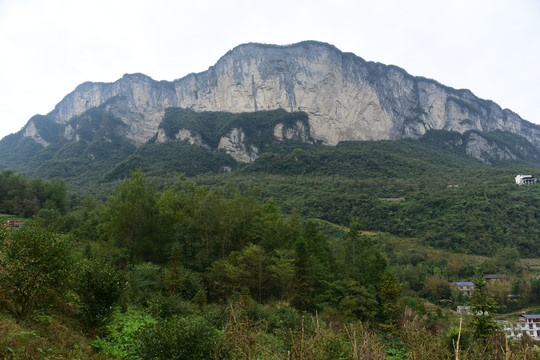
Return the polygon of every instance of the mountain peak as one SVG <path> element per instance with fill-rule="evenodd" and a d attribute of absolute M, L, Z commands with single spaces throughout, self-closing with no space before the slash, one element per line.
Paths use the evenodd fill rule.
<path fill-rule="evenodd" d="M 229 51 L 205 72 L 194 74 L 172 81 L 156 81 L 141 73 L 127 74 L 113 83 L 83 83 L 63 99 L 48 116 L 57 124 L 65 125 L 73 117 L 95 107 L 100 107 L 122 120 L 126 125 L 125 137 L 137 145 L 143 144 L 156 134 L 166 108 L 171 107 L 189 108 L 195 111 L 224 111 L 239 113 L 263 110 L 282 109 L 289 111 L 303 111 L 308 114 L 311 138 L 326 144 L 334 145 L 341 141 L 395 139 L 421 136 L 428 130 L 450 130 L 462 133 L 472 130 L 487 131 L 502 130 L 519 134 L 540 147 L 540 127 L 527 122 L 511 111 L 503 110 L 494 102 L 477 98 L 469 89 L 456 90 L 429 79 L 413 76 L 397 66 L 368 62 L 351 53 L 344 53 L 331 44 L 315 41 L 304 41 L 288 45 L 277 45 L 254 43 L 241 44 Z"/>

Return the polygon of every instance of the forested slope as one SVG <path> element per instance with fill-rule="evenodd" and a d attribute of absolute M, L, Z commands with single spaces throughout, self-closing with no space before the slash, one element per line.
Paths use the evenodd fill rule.
<path fill-rule="evenodd" d="M 335 147 L 304 145 L 288 152 L 264 154 L 252 164 L 226 176 L 199 176 L 198 182 L 214 186 L 230 181 L 245 187 L 257 187 L 264 196 L 272 196 L 286 212 L 296 209 L 304 216 L 319 218 L 345 225 L 354 217 L 360 218 L 366 229 L 390 232 L 397 235 L 417 237 L 434 246 L 460 252 L 492 256 L 500 247 L 515 247 L 525 256 L 539 256 L 537 242 L 540 230 L 540 188 L 536 186 L 519 187 L 513 182 L 517 173 L 535 173 L 538 169 L 528 167 L 533 165 L 492 167 L 459 153 L 413 140 L 361 142 L 342 143 Z"/>
<path fill-rule="evenodd" d="M 7 359 L 49 357 L 60 359 L 84 358 L 175 359 L 254 359 L 321 358 L 357 359 L 367 356 L 378 359 L 406 359 L 415 354 L 424 358 L 451 359 L 457 353 L 460 358 L 485 359 L 500 354 L 501 336 L 492 318 L 497 308 L 509 310 L 538 305 L 540 282 L 532 271 L 520 264 L 518 251 L 511 247 L 499 249 L 493 258 L 484 258 L 435 250 L 414 239 L 364 231 L 360 219 L 354 217 L 347 228 L 301 217 L 297 212 L 283 213 L 274 200 L 247 186 L 241 191 L 231 185 L 213 189 L 197 185 L 181 177 L 171 186 L 159 190 L 139 171 L 132 173 L 104 203 L 88 197 L 63 214 L 52 218 L 37 217 L 20 228 L 0 228 L 0 331 L 0 356 Z M 500 282 L 485 286 L 490 291 L 478 299 L 467 299 L 451 285 L 451 281 L 484 281 L 477 274 L 494 271 L 506 277 Z M 480 319 L 489 327 L 475 325 L 475 315 L 468 319 L 461 332 L 462 345 L 458 351 L 450 345 L 456 340 L 458 320 L 453 312 L 457 305 L 483 306 L 484 302 L 490 303 L 490 317 Z M 530 342 L 510 342 L 503 354 L 508 359 L 539 355 Z M 60 339 L 68 333 L 73 334 L 66 340 Z"/>

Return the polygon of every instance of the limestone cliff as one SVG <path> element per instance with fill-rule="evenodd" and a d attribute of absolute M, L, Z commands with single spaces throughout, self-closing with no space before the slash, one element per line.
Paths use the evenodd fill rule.
<path fill-rule="evenodd" d="M 468 138 L 466 145 L 466 152 L 468 155 L 478 159 L 487 164 L 491 164 L 491 159 L 504 160 L 515 160 L 517 157 L 509 148 L 505 147 L 501 148 L 501 147 L 494 143 L 490 143 L 487 139 L 475 133 L 471 133 Z"/>
<path fill-rule="evenodd" d="M 66 126 L 71 118 L 93 107 L 101 107 L 111 112 L 126 124 L 123 135 L 139 146 L 156 134 L 166 107 L 182 107 L 200 111 L 213 111 L 244 112 L 282 108 L 288 111 L 303 111 L 308 114 L 310 137 L 332 146 L 343 140 L 395 139 L 420 136 L 430 129 L 450 130 L 462 133 L 469 130 L 492 131 L 497 129 L 519 134 L 540 148 L 540 127 L 524 120 L 510 110 L 502 109 L 492 101 L 479 99 L 467 90 L 456 90 L 440 84 L 433 80 L 411 76 L 401 68 L 365 61 L 352 53 L 343 53 L 333 46 L 316 42 L 304 42 L 287 46 L 252 44 L 241 45 L 228 52 L 212 67 L 203 73 L 189 75 L 174 81 L 155 81 L 142 74 L 126 75 L 114 83 L 83 83 L 63 99 L 48 116 L 57 124 Z M 285 134 L 279 129 L 275 129 L 276 138 L 296 138 L 294 133 Z M 40 137 L 29 124 L 25 133 L 38 141 Z M 73 130 L 66 127 L 63 132 L 67 138 L 73 137 Z M 244 149 L 248 157 L 256 153 L 249 149 Z"/>

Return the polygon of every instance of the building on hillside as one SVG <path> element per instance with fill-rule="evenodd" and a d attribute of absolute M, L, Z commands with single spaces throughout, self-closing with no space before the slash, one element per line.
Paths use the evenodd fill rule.
<path fill-rule="evenodd" d="M 540 340 L 540 314 L 528 315 L 523 314 L 518 317 L 517 321 L 502 321 L 498 323 L 503 327 L 504 331 L 509 338 L 517 338 L 522 337 L 524 333 L 525 333 L 533 339 L 536 340 Z"/>
<path fill-rule="evenodd" d="M 453 286 L 457 288 L 464 296 L 469 296 L 471 295 L 474 288 L 474 283 L 472 282 L 453 282 L 452 285 Z"/>
<path fill-rule="evenodd" d="M 484 279 L 487 281 L 500 280 L 504 280 L 508 278 L 507 275 L 503 274 L 484 274 Z"/>
<path fill-rule="evenodd" d="M 517 185 L 523 185 L 532 184 L 536 184 L 537 180 L 536 178 L 531 175 L 520 175 L 522 174 L 515 176 L 515 181 Z"/>

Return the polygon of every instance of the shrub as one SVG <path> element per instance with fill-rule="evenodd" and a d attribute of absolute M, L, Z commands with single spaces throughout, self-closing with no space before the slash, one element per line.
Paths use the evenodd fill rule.
<path fill-rule="evenodd" d="M 147 309 L 153 316 L 163 318 L 171 317 L 176 315 L 185 316 L 196 312 L 197 307 L 189 301 L 184 299 L 180 294 L 170 294 L 157 292 L 148 297 L 146 302 L 148 306 Z"/>
<path fill-rule="evenodd" d="M 146 306 L 147 299 L 156 289 L 160 281 L 160 266 L 148 262 L 134 265 L 128 274 L 129 280 L 129 297 L 131 302 Z"/>
<path fill-rule="evenodd" d="M 156 324 L 156 320 L 151 316 L 141 311 L 129 310 L 124 313 L 117 311 L 113 313 L 110 323 L 107 327 L 108 335 L 106 339 L 98 338 L 92 342 L 92 346 L 102 351 L 115 358 L 128 359 L 134 359 L 138 358 L 137 353 L 137 348 L 135 342 L 136 335 L 139 329 L 145 326 Z"/>
<path fill-rule="evenodd" d="M 16 229 L 8 229 L 0 228 L 0 286 L 6 298 L 11 301 L 17 315 L 23 316 L 44 306 L 52 304 L 51 297 L 65 294 L 69 279 L 71 264 L 67 239 L 47 229 L 43 229 L 33 225 L 29 225 Z"/>
<path fill-rule="evenodd" d="M 153 324 L 149 324 L 141 328 L 137 335 L 137 347 L 138 355 L 144 359 L 178 359 L 195 360 L 199 359 L 204 360 L 212 358 L 216 350 L 217 341 L 219 336 L 218 330 L 207 322 L 206 319 L 198 315 L 184 317 L 174 317 L 161 322 Z"/>
<path fill-rule="evenodd" d="M 79 297 L 81 313 L 85 322 L 89 326 L 98 326 L 102 325 L 107 321 L 113 310 L 113 306 L 118 302 L 125 288 L 126 282 L 124 273 L 118 270 L 111 264 L 107 262 L 97 260 L 83 262 L 80 267 L 76 289 Z"/>

